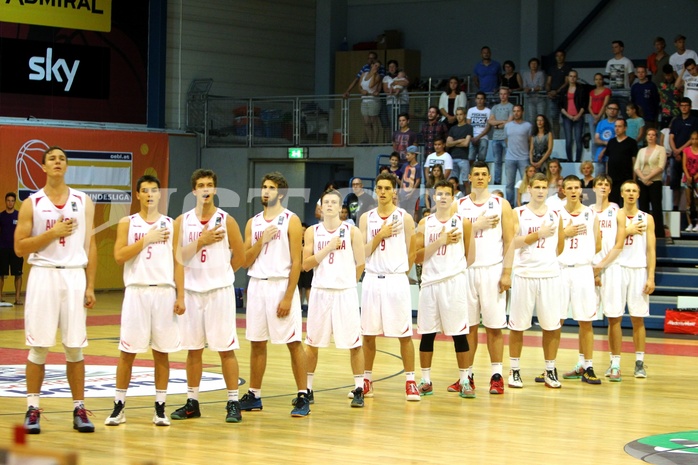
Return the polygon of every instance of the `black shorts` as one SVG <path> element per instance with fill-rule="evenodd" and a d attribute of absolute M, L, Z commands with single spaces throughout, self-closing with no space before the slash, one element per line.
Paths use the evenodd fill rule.
<path fill-rule="evenodd" d="M 299 288 L 304 289 L 310 289 L 311 287 L 312 280 L 313 276 L 313 270 L 309 270 L 311 271 L 301 271 L 299 278 L 298 285 Z"/>
<path fill-rule="evenodd" d="M 16 256 L 13 249 L 4 249 L 0 249 L 0 276 L 7 276 L 11 274 L 13 276 L 22 276 L 23 258 Z"/>

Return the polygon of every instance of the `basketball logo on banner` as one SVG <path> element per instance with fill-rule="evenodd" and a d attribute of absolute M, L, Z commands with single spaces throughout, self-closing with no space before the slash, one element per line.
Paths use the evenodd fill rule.
<path fill-rule="evenodd" d="M 118 204 L 131 204 L 131 197 L 133 162 L 132 152 L 66 150 L 70 167 L 66 173 L 65 181 L 72 187 L 84 191 L 95 203 Z M 18 195 L 20 200 L 24 200 L 31 194 L 39 190 L 46 182 L 46 175 L 42 168 L 43 155 L 50 146 L 41 140 L 33 139 L 24 143 L 18 151 L 15 163 L 15 169 L 18 182 Z"/>
<path fill-rule="evenodd" d="M 34 139 L 24 143 L 17 153 L 15 164 L 16 175 L 18 180 L 18 193 L 21 200 L 25 199 L 32 193 L 38 190 L 45 184 L 46 176 L 42 168 L 42 159 L 44 152 L 50 147 L 44 142 L 38 139 Z"/>

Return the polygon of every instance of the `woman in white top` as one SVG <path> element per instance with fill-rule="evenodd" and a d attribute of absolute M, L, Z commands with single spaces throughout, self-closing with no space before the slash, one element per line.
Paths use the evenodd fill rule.
<path fill-rule="evenodd" d="M 658 144 L 658 133 L 657 129 L 649 128 L 646 135 L 647 146 L 638 151 L 634 167 L 640 189 L 640 196 L 638 200 L 640 210 L 650 213 L 654 219 L 655 225 L 655 236 L 659 238 L 664 237 L 664 232 L 662 202 L 662 193 L 663 185 L 662 178 L 666 165 L 667 157 L 665 148 Z M 651 205 L 651 212 L 649 208 Z"/>
<path fill-rule="evenodd" d="M 365 139 L 364 143 L 369 143 L 374 144 L 378 142 L 378 136 L 381 125 L 379 115 L 381 106 L 379 96 L 382 80 L 379 71 L 381 65 L 381 61 L 375 61 L 372 65 L 369 71 L 363 73 L 360 79 L 360 85 L 362 98 L 361 105 L 361 111 L 364 121 Z"/>
<path fill-rule="evenodd" d="M 452 76 L 449 80 L 448 89 L 442 93 L 439 100 L 439 108 L 441 115 L 445 118 L 445 122 L 450 127 L 457 123 L 455 115 L 456 109 L 461 107 L 466 108 L 467 99 L 465 93 L 461 92 L 459 79 L 455 76 Z"/>

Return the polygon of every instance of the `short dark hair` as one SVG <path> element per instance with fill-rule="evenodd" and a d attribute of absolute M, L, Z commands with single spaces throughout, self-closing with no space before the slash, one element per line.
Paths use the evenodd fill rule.
<path fill-rule="evenodd" d="M 63 153 L 66 158 L 67 162 L 68 158 L 67 154 L 64 149 L 58 146 L 51 146 L 44 151 L 42 158 L 42 165 L 45 164 L 46 156 L 51 152 L 55 150 L 59 150 Z"/>
<path fill-rule="evenodd" d="M 538 58 L 534 57 L 528 61 L 528 63 L 529 67 L 531 63 L 534 62 L 536 62 L 540 67 L 540 60 Z"/>
<path fill-rule="evenodd" d="M 140 192 L 140 188 L 142 183 L 155 183 L 157 186 L 159 190 L 160 186 L 160 182 L 158 178 L 156 176 L 152 175 L 144 174 L 144 175 L 140 177 L 137 181 L 136 186 L 136 192 Z"/>
<path fill-rule="evenodd" d="M 684 69 L 691 65 L 696 65 L 696 61 L 692 58 L 687 58 L 684 63 L 683 65 Z"/>
<path fill-rule="evenodd" d="M 17 196 L 15 192 L 7 192 L 5 196 L 5 200 L 6 200 L 10 197 L 14 198 L 16 202 L 16 200 Z"/>
<path fill-rule="evenodd" d="M 471 171 L 475 168 L 486 168 L 489 174 L 489 166 L 485 161 L 477 160 L 471 164 L 470 172 Z"/>
<path fill-rule="evenodd" d="M 682 97 L 679 101 L 680 104 L 687 104 L 692 105 L 692 101 L 690 98 L 686 97 Z"/>
<path fill-rule="evenodd" d="M 193 172 L 191 177 L 191 181 L 192 189 L 196 189 L 196 184 L 199 179 L 207 177 L 211 177 L 214 183 L 214 187 L 217 187 L 217 176 L 213 170 L 207 169 L 198 169 Z"/>
<path fill-rule="evenodd" d="M 476 98 L 477 97 L 481 95 L 486 99 L 487 97 L 486 93 L 482 91 L 478 91 L 476 94 Z"/>
<path fill-rule="evenodd" d="M 437 143 L 435 142 L 439 141 L 445 144 L 446 140 L 444 136 L 439 135 L 434 138 L 433 143 Z"/>
<path fill-rule="evenodd" d="M 262 184 L 267 180 L 274 182 L 277 186 L 278 194 L 285 196 L 288 191 L 288 183 L 284 176 L 280 172 L 276 171 L 275 172 L 271 172 L 264 175 L 262 179 Z"/>
<path fill-rule="evenodd" d="M 567 182 L 578 182 L 580 185 L 581 188 L 582 184 L 583 184 L 579 177 L 573 174 L 571 174 L 563 178 L 563 187 L 565 186 Z"/>
<path fill-rule="evenodd" d="M 390 155 L 389 159 L 390 158 L 392 159 L 394 157 L 400 158 L 400 156 L 399 152 L 393 151 Z"/>
<path fill-rule="evenodd" d="M 547 178 L 543 173 L 537 172 L 529 179 L 529 187 L 532 186 L 535 181 L 539 181 L 544 182 L 549 185 L 549 183 Z"/>
<path fill-rule="evenodd" d="M 662 70 L 664 74 L 673 74 L 673 72 L 674 70 L 672 65 L 667 63 L 663 66 Z"/>
<path fill-rule="evenodd" d="M 511 60 L 507 60 L 503 62 L 503 67 L 506 67 L 508 65 L 513 69 L 511 70 L 515 70 L 515 65 L 513 61 Z"/>
<path fill-rule="evenodd" d="M 393 188 L 393 189 L 397 189 L 398 183 L 398 177 L 393 174 L 389 172 L 383 172 L 378 175 L 375 179 L 376 186 L 378 182 L 382 180 L 386 180 L 390 182 Z"/>
<path fill-rule="evenodd" d="M 624 48 L 624 42 L 621 40 L 614 40 L 613 39 L 612 44 L 616 44 L 620 46 L 622 48 Z"/>
<path fill-rule="evenodd" d="M 593 187 L 595 187 L 599 182 L 604 181 L 608 182 L 611 187 L 613 183 L 613 182 L 611 177 L 606 174 L 601 174 L 597 176 L 596 176 L 593 181 Z"/>
<path fill-rule="evenodd" d="M 654 43 L 663 43 L 661 44 L 666 45 L 666 42 L 664 38 L 660 36 L 658 36 L 654 39 Z"/>
<path fill-rule="evenodd" d="M 523 112 L 523 110 L 524 108 L 522 104 L 514 104 L 512 108 L 513 109 L 517 107 L 520 107 Z"/>
<path fill-rule="evenodd" d="M 447 182 L 449 181 L 444 179 L 440 180 L 435 183 L 433 188 L 435 193 L 437 188 L 447 188 L 451 191 L 451 195 L 454 195 L 454 189 L 451 183 Z"/>
<path fill-rule="evenodd" d="M 485 49 L 492 51 L 491 50 L 489 46 L 488 46 L 482 46 L 481 51 Z"/>
<path fill-rule="evenodd" d="M 320 200 L 321 204 L 326 195 L 334 195 L 338 197 L 340 205 L 341 203 L 342 205 L 343 197 L 342 195 L 338 190 L 334 189 L 329 189 L 322 193 Z"/>
<path fill-rule="evenodd" d="M 391 63 L 394 63 L 396 67 L 399 67 L 399 64 L 397 60 L 392 59 L 387 61 L 386 66 L 390 66 Z"/>
<path fill-rule="evenodd" d="M 409 113 L 403 112 L 398 115 L 398 120 L 401 117 L 405 117 L 408 121 L 410 120 L 409 115 Z"/>

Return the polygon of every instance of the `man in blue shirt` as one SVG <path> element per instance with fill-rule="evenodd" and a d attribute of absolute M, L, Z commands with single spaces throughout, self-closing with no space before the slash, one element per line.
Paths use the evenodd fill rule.
<path fill-rule="evenodd" d="M 482 61 L 478 62 L 475 66 L 473 72 L 473 83 L 478 90 L 487 93 L 492 93 L 499 87 L 499 80 L 502 70 L 500 63 L 491 59 L 491 51 L 488 46 L 484 46 L 481 50 Z"/>
<path fill-rule="evenodd" d="M 617 101 L 610 101 L 606 109 L 606 118 L 599 121 L 596 128 L 595 139 L 596 152 L 594 153 L 593 160 L 595 163 L 595 175 L 606 174 L 605 150 L 609 141 L 615 137 L 615 122 L 618 118 L 620 106 Z"/>

